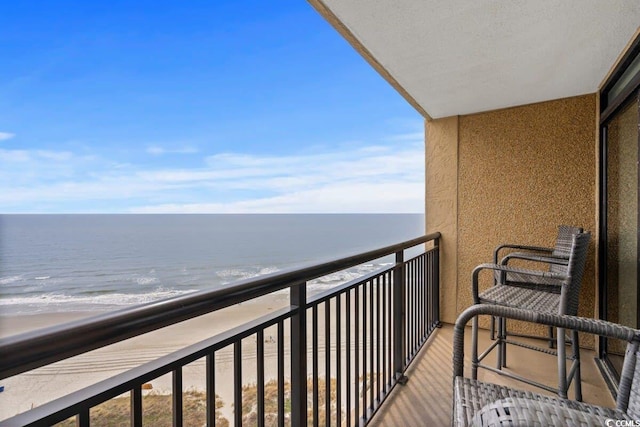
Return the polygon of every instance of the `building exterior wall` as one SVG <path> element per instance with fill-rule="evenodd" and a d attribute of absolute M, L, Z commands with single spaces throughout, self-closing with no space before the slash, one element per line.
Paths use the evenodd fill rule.
<path fill-rule="evenodd" d="M 426 232 L 439 231 L 443 234 L 440 242 L 441 278 L 441 284 L 440 304 L 441 316 L 444 322 L 453 323 L 456 319 L 457 286 L 453 285 L 457 282 L 458 269 L 457 264 L 458 249 L 457 198 L 458 174 L 458 124 L 459 120 L 457 116 L 438 120 L 434 122 L 426 122 L 425 136 L 428 142 L 425 147 L 426 166 L 425 171 L 426 192 L 425 199 L 427 208 L 426 221 Z M 436 122 L 438 125 L 430 125 Z"/>
<path fill-rule="evenodd" d="M 580 314 L 591 317 L 595 315 L 596 286 L 595 257 L 597 214 L 597 180 L 596 95 L 576 97 L 472 115 L 426 121 L 426 204 L 427 232 L 438 231 L 443 232 L 442 279 L 442 314 L 444 322 L 453 322 L 459 312 L 471 304 L 471 272 L 476 265 L 491 261 L 494 247 L 507 242 L 553 246 L 558 224 L 578 225 L 593 233 L 581 296 Z M 483 278 L 486 287 L 490 282 L 490 274 Z"/>

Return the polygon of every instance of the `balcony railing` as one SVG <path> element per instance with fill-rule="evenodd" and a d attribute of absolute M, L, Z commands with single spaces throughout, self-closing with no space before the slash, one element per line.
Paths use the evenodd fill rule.
<path fill-rule="evenodd" d="M 202 341 L 0 422 L 0 426 L 50 426 L 75 416 L 77 426 L 91 426 L 91 408 L 129 392 L 131 426 L 143 426 L 143 385 L 165 374 L 172 374 L 171 413 L 174 426 L 183 426 L 183 367 L 200 359 L 204 360 L 206 422 L 207 426 L 216 426 L 216 355 L 227 346 L 233 347 L 233 425 L 243 425 L 243 340 L 255 337 L 256 411 L 255 424 L 264 427 L 267 408 L 265 385 L 265 329 L 276 328 L 276 413 L 271 416 L 278 426 L 329 425 L 361 426 L 367 424 L 395 385 L 405 381 L 404 372 L 431 333 L 439 324 L 439 232 L 394 245 L 341 259 L 241 281 L 223 289 L 204 291 L 101 315 L 0 340 L 0 379 L 16 375 L 142 334 L 288 288 L 289 306 Z M 394 254 L 395 260 L 391 267 L 374 272 L 316 295 L 307 296 L 307 284 L 311 280 Z M 421 253 L 405 260 L 405 250 L 417 247 Z M 290 340 L 285 340 L 285 329 L 289 330 Z"/>

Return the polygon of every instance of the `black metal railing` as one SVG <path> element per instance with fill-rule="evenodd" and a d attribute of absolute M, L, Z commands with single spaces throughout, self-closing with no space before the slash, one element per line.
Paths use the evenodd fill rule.
<path fill-rule="evenodd" d="M 439 324 L 439 233 L 434 233 L 391 246 L 336 260 L 238 282 L 224 289 L 204 291 L 85 319 L 0 340 L 0 380 L 154 330 L 284 289 L 289 288 L 289 306 L 253 320 L 207 339 L 0 422 L 0 426 L 50 426 L 75 416 L 75 426 L 92 425 L 91 408 L 129 392 L 131 426 L 143 426 L 143 385 L 165 374 L 172 375 L 171 412 L 173 426 L 183 426 L 183 368 L 197 361 L 204 360 L 206 424 L 215 427 L 217 419 L 216 361 L 223 349 L 231 347 L 233 356 L 233 425 L 240 426 L 244 423 L 243 405 L 246 392 L 243 387 L 243 344 L 255 337 L 255 413 L 250 425 L 264 426 L 266 417 L 280 426 L 327 425 L 365 426 L 396 384 L 405 382 L 404 372 L 430 334 Z M 377 271 L 307 298 L 307 283 L 314 279 L 393 254 L 396 260 L 391 267 Z M 269 382 L 265 370 L 265 333 L 266 329 L 276 329 L 276 378 Z M 405 261 L 405 250 L 425 244 L 420 254 Z M 276 387 L 275 402 L 266 402 L 273 397 L 264 390 L 270 384 Z"/>

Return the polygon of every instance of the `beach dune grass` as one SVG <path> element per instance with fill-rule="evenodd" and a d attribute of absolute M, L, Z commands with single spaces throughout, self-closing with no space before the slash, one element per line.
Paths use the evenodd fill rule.
<path fill-rule="evenodd" d="M 91 409 L 91 425 L 97 427 L 107 427 L 126 426 L 130 425 L 130 399 L 127 395 L 109 400 Z M 143 424 L 148 426 L 167 427 L 172 426 L 172 394 L 163 394 L 156 391 L 143 395 Z M 190 390 L 183 393 L 183 425 L 188 426 L 206 426 L 206 395 L 204 391 Z M 276 427 L 278 423 L 278 385 L 276 380 L 270 380 L 264 385 L 265 400 L 264 398 L 265 427 Z M 248 426 L 257 425 L 257 384 L 243 385 L 242 396 L 242 424 Z M 326 382 L 324 378 L 318 378 L 318 424 L 324 425 L 326 413 Z M 285 427 L 290 425 L 291 398 L 290 383 L 285 381 L 284 390 Z M 216 394 L 216 427 L 229 427 L 229 421 L 220 413 L 225 404 L 222 399 Z M 330 381 L 330 412 L 335 418 L 338 410 L 336 399 L 337 382 L 333 377 Z M 307 416 L 309 425 L 313 425 L 313 379 L 308 379 L 307 387 L 308 391 L 308 411 Z M 76 421 L 74 417 L 56 425 L 56 427 L 76 427 Z"/>
<path fill-rule="evenodd" d="M 264 387 L 265 399 L 264 403 L 265 409 L 264 423 L 265 427 L 277 427 L 278 423 L 278 385 L 276 380 L 269 380 Z M 253 426 L 257 424 L 257 384 L 243 386 L 243 425 Z M 318 378 L 318 425 L 325 425 L 326 403 L 325 399 L 326 393 L 326 382 L 324 378 Z M 284 404 L 285 416 L 284 425 L 289 427 L 290 423 L 289 415 L 291 411 L 291 402 L 290 383 L 285 381 L 284 390 Z M 309 378 L 307 382 L 308 398 L 308 410 L 307 415 L 308 425 L 313 425 L 313 380 Z M 336 391 L 337 383 L 333 377 L 330 381 L 330 397 L 331 401 L 330 406 L 330 412 L 335 417 L 337 413 Z"/>
<path fill-rule="evenodd" d="M 131 418 L 130 409 L 130 397 L 118 397 L 107 401 L 91 409 L 91 425 L 97 427 L 129 426 Z M 172 396 L 168 394 L 163 394 L 152 392 L 143 396 L 143 425 L 165 427 L 172 427 Z M 185 426 L 206 426 L 206 394 L 201 391 L 190 390 L 183 393 L 183 422 Z M 220 408 L 224 407 L 224 402 L 216 395 L 216 426 L 223 427 L 229 427 L 229 422 L 220 412 Z M 75 417 L 55 425 L 62 427 L 76 427 Z"/>

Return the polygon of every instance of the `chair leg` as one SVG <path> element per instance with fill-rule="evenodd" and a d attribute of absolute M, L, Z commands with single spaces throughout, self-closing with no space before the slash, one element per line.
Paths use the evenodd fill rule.
<path fill-rule="evenodd" d="M 495 340 L 495 328 L 496 318 L 495 316 L 491 316 L 490 321 L 490 338 L 492 341 Z"/>
<path fill-rule="evenodd" d="M 555 339 L 553 332 L 553 327 L 549 326 L 548 328 L 548 332 L 549 348 L 554 349 Z"/>
<path fill-rule="evenodd" d="M 581 376 L 581 368 L 580 353 L 578 332 L 574 330 L 572 332 L 572 343 L 573 363 L 576 364 L 575 375 L 574 373 L 573 381 L 575 384 L 575 397 L 576 401 L 582 401 Z"/>
<path fill-rule="evenodd" d="M 472 343 L 471 348 L 472 346 L 471 352 L 472 351 L 471 357 L 472 365 L 472 379 L 477 379 L 478 361 L 478 316 L 475 316 L 472 321 Z"/>
<path fill-rule="evenodd" d="M 501 370 L 502 364 L 502 347 L 503 343 L 502 339 L 502 318 L 498 317 L 496 319 L 496 337 L 497 342 L 496 347 L 497 354 L 496 355 L 496 368 Z"/>
<path fill-rule="evenodd" d="M 557 334 L 557 352 L 558 374 L 558 395 L 562 398 L 567 399 L 567 385 L 566 362 L 566 343 L 565 330 L 562 328 L 558 328 L 556 332 Z"/>
<path fill-rule="evenodd" d="M 500 331 L 501 329 L 500 335 L 501 345 L 499 348 L 500 353 L 499 358 L 501 362 L 499 369 L 507 367 L 507 345 L 506 341 L 508 333 L 507 330 L 507 318 L 501 318 L 501 324 Z"/>

